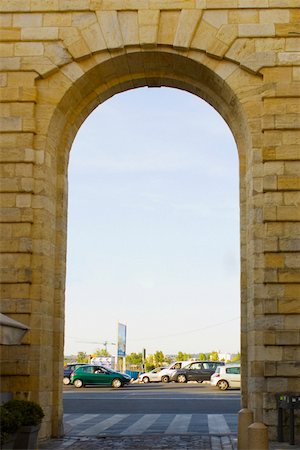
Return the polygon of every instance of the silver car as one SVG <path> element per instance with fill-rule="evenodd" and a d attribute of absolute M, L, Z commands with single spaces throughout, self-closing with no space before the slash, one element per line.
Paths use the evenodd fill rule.
<path fill-rule="evenodd" d="M 226 390 L 229 388 L 240 388 L 241 381 L 240 372 L 240 363 L 233 363 L 231 364 L 227 364 L 223 366 L 218 366 L 215 372 L 211 377 L 211 386 L 217 386 L 221 390 Z"/>
<path fill-rule="evenodd" d="M 159 382 L 161 381 L 161 377 L 160 373 L 162 369 L 165 369 L 165 367 L 158 367 L 149 372 L 143 373 L 139 375 L 138 380 L 140 382 L 146 383 L 153 382 Z"/>

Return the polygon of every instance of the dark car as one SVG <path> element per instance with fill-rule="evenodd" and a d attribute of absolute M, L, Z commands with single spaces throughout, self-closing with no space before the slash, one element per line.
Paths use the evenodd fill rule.
<path fill-rule="evenodd" d="M 131 382 L 131 378 L 128 374 L 117 372 L 107 367 L 97 365 L 87 365 L 80 367 L 73 372 L 71 376 L 71 384 L 78 388 L 88 385 L 110 385 L 115 388 L 119 388 Z"/>
<path fill-rule="evenodd" d="M 64 368 L 63 384 L 68 385 L 70 382 L 71 375 L 73 371 L 74 371 L 79 367 L 86 365 L 85 363 L 69 363 L 71 364 L 67 364 Z"/>
<path fill-rule="evenodd" d="M 176 370 L 171 377 L 169 381 L 173 381 L 181 383 L 185 383 L 189 381 L 196 381 L 200 383 L 204 381 L 210 381 L 211 375 L 215 372 L 217 367 L 225 364 L 224 362 L 216 361 L 194 361 L 189 364 L 183 368 Z"/>

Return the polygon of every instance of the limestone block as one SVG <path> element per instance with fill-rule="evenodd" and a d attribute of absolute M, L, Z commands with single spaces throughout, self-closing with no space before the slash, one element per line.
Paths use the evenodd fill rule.
<path fill-rule="evenodd" d="M 67 64 L 71 62 L 72 62 L 72 57 L 64 46 L 60 43 L 45 43 L 45 50 L 44 55 L 57 66 L 59 66 Z"/>
<path fill-rule="evenodd" d="M 159 14 L 160 14 L 159 10 L 147 11 L 143 10 L 139 10 L 138 13 L 139 32 L 139 36 L 140 44 L 145 47 L 152 47 L 156 46 L 157 42 L 158 27 L 159 21 Z"/>
<path fill-rule="evenodd" d="M 299 65 L 300 63 L 300 56 L 299 52 L 279 52 L 278 54 L 277 52 L 277 57 L 278 65 Z"/>
<path fill-rule="evenodd" d="M 21 62 L 20 57 L 11 57 L 9 58 L 5 57 L 5 58 L 0 57 L 0 70 L 5 71 L 14 71 L 19 70 L 21 66 Z"/>
<path fill-rule="evenodd" d="M 121 48 L 124 46 L 121 32 L 120 27 L 118 20 L 118 16 L 116 11 L 104 11 L 98 12 L 97 10 L 97 15 L 104 39 L 105 39 L 107 47 L 111 49 L 116 49 Z"/>
<path fill-rule="evenodd" d="M 247 58 L 246 57 L 255 53 L 255 44 L 254 40 L 248 39 L 243 39 L 237 38 L 239 39 L 235 40 L 231 46 L 226 54 L 226 58 L 227 58 L 233 61 L 239 61 L 243 58 Z"/>
<path fill-rule="evenodd" d="M 228 13 L 228 23 L 231 24 L 238 24 L 245 23 L 249 24 L 254 23 L 258 23 L 259 21 L 258 9 L 253 9 L 245 10 L 235 9 L 233 10 L 229 10 Z"/>
<path fill-rule="evenodd" d="M 79 59 L 84 58 L 90 55 L 91 54 L 91 50 L 87 43 L 85 39 L 80 39 L 78 40 L 68 44 L 66 42 L 68 52 L 72 55 L 74 59 Z M 93 30 L 90 30 L 87 37 L 88 39 L 92 39 L 92 37 L 90 37 L 93 33 Z M 95 32 L 94 34 L 96 34 L 96 30 Z M 98 32 L 99 34 L 99 29 Z"/>
<path fill-rule="evenodd" d="M 214 27 L 203 20 L 201 20 L 199 25 L 195 33 L 195 35 L 192 41 L 191 46 L 200 50 L 206 51 L 207 47 L 213 43 L 218 30 Z"/>
<path fill-rule="evenodd" d="M 228 11 L 224 10 L 214 11 L 216 10 L 211 10 L 209 11 L 204 11 L 203 14 L 203 19 L 208 23 L 219 29 L 221 26 L 229 24 L 228 23 Z"/>
<path fill-rule="evenodd" d="M 238 0 L 206 0 L 206 8 L 208 9 L 213 8 L 211 9 L 228 8 L 232 8 L 232 9 L 238 6 Z"/>
<path fill-rule="evenodd" d="M 121 30 L 122 38 L 124 45 L 133 45 L 137 43 L 139 39 L 138 20 L 138 15 L 136 11 L 123 11 L 118 13 L 118 19 L 120 26 Z"/>
<path fill-rule="evenodd" d="M 147 9 L 149 5 L 148 4 L 148 0 L 102 0 L 102 5 L 101 5 L 103 10 L 130 10 Z M 99 7 L 95 9 L 100 9 Z"/>
<path fill-rule="evenodd" d="M 21 30 L 18 28 L 7 28 L 1 27 L 0 32 L 0 40 L 3 41 L 17 41 L 20 39 L 21 35 Z"/>
<path fill-rule="evenodd" d="M 50 12 L 48 13 L 43 15 L 43 26 L 46 27 L 71 27 L 72 23 L 72 15 L 70 14 L 65 14 L 58 12 Z"/>
<path fill-rule="evenodd" d="M 90 51 L 91 52 L 95 52 L 100 51 L 106 49 L 106 44 L 100 27 L 98 23 L 96 23 L 80 31 Z M 69 50 L 74 57 L 74 54 L 70 51 L 70 47 L 69 45 Z M 88 53 L 84 53 L 85 56 Z"/>
<path fill-rule="evenodd" d="M 278 282 L 281 283 L 300 283 L 300 272 L 299 270 L 295 270 L 291 271 L 280 271 L 278 274 Z"/>
<path fill-rule="evenodd" d="M 282 176 L 278 177 L 278 188 L 284 190 L 299 190 L 300 188 L 300 177 L 294 176 Z"/>
<path fill-rule="evenodd" d="M 285 39 L 286 44 L 285 46 L 285 50 L 288 52 L 295 52 L 299 51 L 300 45 L 300 38 L 298 37 L 293 38 Z"/>
<path fill-rule="evenodd" d="M 202 10 L 182 10 L 180 14 L 178 22 L 175 36 L 173 44 L 175 48 L 188 49 L 190 45 L 196 29 L 200 20 L 202 14 Z"/>
<path fill-rule="evenodd" d="M 43 11 L 43 10 L 47 11 L 58 10 L 59 8 L 59 1 L 57 0 L 31 0 L 31 10 L 34 11 Z"/>
<path fill-rule="evenodd" d="M 19 28 L 26 27 L 41 27 L 42 25 L 42 21 L 43 15 L 39 13 L 30 13 L 26 14 L 14 14 L 13 17 L 13 27 L 21 27 Z"/>
<path fill-rule="evenodd" d="M 291 236 L 290 238 L 280 238 L 279 241 L 279 249 L 282 251 L 300 251 L 300 238 L 295 238 L 294 240 Z"/>
<path fill-rule="evenodd" d="M 279 23 L 289 23 L 290 19 L 290 11 L 287 9 L 268 9 L 270 10 L 264 9 L 266 10 L 260 10 L 259 13 L 259 22 L 264 23 L 276 24 Z"/>
<path fill-rule="evenodd" d="M 300 219 L 300 208 L 297 206 L 281 206 L 277 207 L 277 212 L 276 214 L 277 220 L 295 221 L 299 221 Z"/>
<path fill-rule="evenodd" d="M 84 73 L 80 66 L 76 63 L 74 62 L 67 65 L 62 68 L 62 73 L 66 76 L 72 81 L 74 82 L 75 81 L 79 78 L 83 76 Z"/>
<path fill-rule="evenodd" d="M 267 0 L 238 0 L 238 7 L 241 8 L 259 8 L 268 7 L 269 5 L 269 1 Z"/>
<path fill-rule="evenodd" d="M 266 37 L 270 37 L 275 36 L 275 28 L 274 24 L 268 24 L 261 23 L 257 24 L 242 24 L 238 25 L 238 36 L 243 38 L 244 37 L 259 37 L 261 36 Z"/>
<path fill-rule="evenodd" d="M 18 117 L 0 117 L 0 132 L 8 132 L 21 131 L 22 129 L 22 119 Z"/>
<path fill-rule="evenodd" d="M 286 287 L 286 292 L 291 298 L 282 298 L 278 300 L 278 312 L 282 314 L 299 314 L 300 312 L 299 297 L 299 285 L 296 285 L 296 288 L 292 285 Z"/>
<path fill-rule="evenodd" d="M 85 10 L 83 9 L 89 10 L 90 2 L 90 0 L 76 0 L 76 2 L 75 2 L 72 0 L 58 0 L 58 9 L 61 10 L 67 10 L 65 11 L 74 10 Z"/>
<path fill-rule="evenodd" d="M 81 29 L 85 28 L 97 22 L 97 18 L 95 14 L 96 13 L 90 12 L 91 13 L 81 12 L 76 12 L 72 14 L 72 27 L 76 28 Z"/>
<path fill-rule="evenodd" d="M 275 147 L 277 146 L 266 148 L 263 151 L 263 156 L 264 160 L 296 160 L 300 158 L 300 149 L 298 145 L 282 145 L 279 147 Z"/>
<path fill-rule="evenodd" d="M 21 40 L 29 40 L 33 41 L 38 40 L 36 41 L 47 40 L 57 40 L 59 36 L 58 35 L 58 28 L 56 27 L 49 27 L 31 28 L 27 27 L 29 28 L 22 28 L 21 33 Z"/>
<path fill-rule="evenodd" d="M 14 45 L 11 43 L 0 43 L 0 53 L 2 57 L 10 57 L 14 56 Z"/>
<path fill-rule="evenodd" d="M 161 9 L 159 10 L 168 9 L 194 9 L 195 7 L 195 0 L 148 0 L 148 8 L 151 9 Z"/>
<path fill-rule="evenodd" d="M 276 367 L 276 375 L 280 377 L 297 377 L 299 376 L 300 364 L 299 362 L 277 362 Z"/>
<path fill-rule="evenodd" d="M 23 42 L 19 43 L 15 43 L 15 56 L 36 56 L 43 55 L 44 51 L 44 46 L 42 43 L 32 42 Z"/>

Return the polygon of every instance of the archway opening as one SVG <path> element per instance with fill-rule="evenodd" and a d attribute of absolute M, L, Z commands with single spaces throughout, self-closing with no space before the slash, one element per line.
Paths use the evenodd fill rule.
<path fill-rule="evenodd" d="M 67 282 L 65 355 L 76 355 L 79 351 L 88 355 L 104 343 L 116 344 L 117 321 L 126 322 L 128 329 L 127 354 L 145 349 L 151 354 L 160 349 L 166 356 L 175 356 L 180 350 L 196 358 L 202 353 L 217 351 L 221 354 L 234 354 L 240 351 L 240 343 L 239 184 L 239 165 L 235 142 L 227 124 L 212 107 L 198 97 L 179 90 L 167 88 L 150 90 L 144 88 L 125 92 L 106 101 L 91 114 L 81 127 L 73 144 L 69 166 L 68 274 Z M 117 347 L 110 347 L 110 353 L 115 354 Z"/>

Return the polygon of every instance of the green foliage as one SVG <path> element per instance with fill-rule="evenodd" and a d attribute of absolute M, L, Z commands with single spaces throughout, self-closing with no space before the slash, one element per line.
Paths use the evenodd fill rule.
<path fill-rule="evenodd" d="M 97 349 L 95 352 L 95 356 L 111 357 L 110 356 L 112 355 L 106 350 L 108 349 Z"/>
<path fill-rule="evenodd" d="M 209 359 L 207 354 L 204 353 L 200 353 L 199 356 L 199 360 L 202 361 L 207 361 L 205 360 Z"/>
<path fill-rule="evenodd" d="M 80 363 L 87 363 L 89 362 L 89 358 L 87 354 L 84 352 L 78 352 L 76 359 L 77 362 Z"/>
<path fill-rule="evenodd" d="M 136 353 L 132 352 L 132 353 L 126 356 L 126 363 L 133 366 L 141 366 L 142 362 L 142 353 Z"/>
<path fill-rule="evenodd" d="M 155 367 L 157 367 L 163 364 L 165 360 L 165 357 L 162 351 L 156 351 L 154 355 L 153 356 Z"/>
<path fill-rule="evenodd" d="M 1 433 L 1 446 L 9 437 L 9 436 L 17 432 L 18 429 L 21 425 L 21 417 L 20 412 L 16 411 L 11 411 L 4 406 L 6 405 L 1 405 L 0 407 L 0 411 Z"/>
<path fill-rule="evenodd" d="M 186 361 L 190 359 L 191 357 L 191 355 L 187 353 L 182 353 L 184 352 L 179 351 L 176 358 L 179 361 Z"/>
<path fill-rule="evenodd" d="M 209 356 L 209 359 L 212 361 L 218 361 L 218 352 L 216 351 L 212 351 Z"/>
<path fill-rule="evenodd" d="M 44 413 L 40 405 L 34 402 L 25 400 L 20 400 L 14 399 L 16 400 L 11 400 L 5 403 L 3 406 L 5 409 L 15 415 L 20 422 L 20 426 L 36 425 L 40 424 L 44 416 Z"/>
<path fill-rule="evenodd" d="M 237 354 L 237 355 L 231 358 L 231 362 L 236 362 L 241 360 L 241 356 L 239 351 Z"/>

